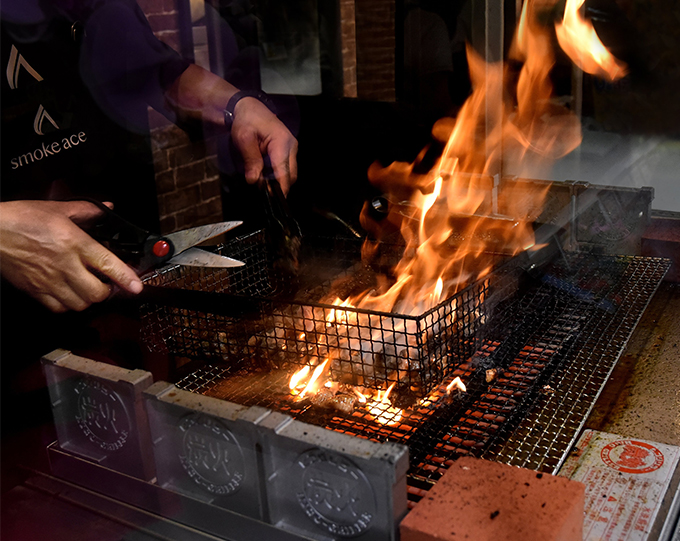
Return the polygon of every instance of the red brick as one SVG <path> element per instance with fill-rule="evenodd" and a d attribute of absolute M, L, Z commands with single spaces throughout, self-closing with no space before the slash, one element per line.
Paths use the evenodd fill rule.
<path fill-rule="evenodd" d="M 159 150 L 154 152 L 153 153 L 153 158 L 154 168 L 157 174 L 167 171 L 169 168 L 169 164 L 166 150 Z"/>
<path fill-rule="evenodd" d="M 170 170 L 156 174 L 156 187 L 158 195 L 165 194 L 174 191 L 175 187 L 175 183 L 174 172 Z"/>
<path fill-rule="evenodd" d="M 206 177 L 210 178 L 211 177 L 218 177 L 220 174 L 219 165 L 218 161 L 217 156 L 210 156 L 206 158 Z"/>
<path fill-rule="evenodd" d="M 200 189 L 198 185 L 194 185 L 187 188 L 170 193 L 160 197 L 159 200 L 159 210 L 161 215 L 169 215 L 193 206 L 200 202 Z"/>
<path fill-rule="evenodd" d="M 183 145 L 188 144 L 189 139 L 186 133 L 174 125 L 173 125 L 159 129 L 153 130 L 151 134 L 152 145 L 153 151 L 165 150 Z"/>
<path fill-rule="evenodd" d="M 177 4 L 175 0 L 137 0 L 140 7 L 147 17 L 154 14 L 166 13 L 177 10 Z"/>
<path fill-rule="evenodd" d="M 221 190 L 220 182 L 218 178 L 212 178 L 214 179 L 205 180 L 200 184 L 201 188 L 201 197 L 202 201 L 206 201 L 214 197 L 220 196 Z"/>
<path fill-rule="evenodd" d="M 158 39 L 179 53 L 181 50 L 181 45 L 179 31 L 175 30 L 170 30 L 166 31 L 156 32 L 155 34 Z"/>
<path fill-rule="evenodd" d="M 174 215 L 169 216 L 161 217 L 160 222 L 160 234 L 167 234 L 173 232 L 177 230 L 176 220 Z"/>
<path fill-rule="evenodd" d="M 211 200 L 181 211 L 176 214 L 177 228 L 182 229 L 215 222 L 222 220 L 221 211 L 221 202 L 218 197 Z"/>
<path fill-rule="evenodd" d="M 180 166 L 176 168 L 176 172 L 175 181 L 178 188 L 197 184 L 204 180 L 205 176 L 205 164 L 203 161 L 199 161 L 185 166 Z"/>
<path fill-rule="evenodd" d="M 170 167 L 186 165 L 196 162 L 205 158 L 205 146 L 201 141 L 193 143 L 186 144 L 173 148 L 169 149 L 168 154 Z"/>
<path fill-rule="evenodd" d="M 463 457 L 456 461 L 446 473 L 406 517 L 400 525 L 401 541 L 458 541 L 465 539 L 481 541 L 581 541 L 583 537 L 583 521 L 585 494 L 585 485 L 568 479 L 469 457 Z"/>

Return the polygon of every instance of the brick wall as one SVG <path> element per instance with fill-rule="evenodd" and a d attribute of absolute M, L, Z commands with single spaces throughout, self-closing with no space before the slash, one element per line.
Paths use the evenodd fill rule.
<path fill-rule="evenodd" d="M 219 173 L 216 165 L 217 161 L 215 144 L 212 140 L 192 142 L 184 132 L 155 111 L 149 110 L 152 146 L 162 234 L 185 228 L 222 220 L 222 214 Z M 138 0 L 139 5 L 145 13 L 156 36 L 176 50 L 180 48 L 179 19 L 176 0 Z"/>
<path fill-rule="evenodd" d="M 162 234 L 192 226 L 222 220 L 220 184 L 214 141 L 192 142 L 185 133 L 154 111 L 150 110 L 150 125 Z M 344 96 L 370 100 L 395 101 L 395 0 L 340 0 Z M 178 0 L 137 0 L 157 37 L 177 51 L 180 47 Z"/>
<path fill-rule="evenodd" d="M 343 81 L 343 95 L 346 97 L 357 97 L 357 62 L 356 39 L 355 0 L 340 0 L 341 37 L 342 51 Z"/>
<path fill-rule="evenodd" d="M 357 83 L 358 97 L 366 100 L 392 101 L 396 100 L 395 85 L 395 0 L 355 0 L 357 63 Z"/>

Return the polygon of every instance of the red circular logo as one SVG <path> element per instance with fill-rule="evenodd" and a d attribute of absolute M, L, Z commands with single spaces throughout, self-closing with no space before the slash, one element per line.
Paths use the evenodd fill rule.
<path fill-rule="evenodd" d="M 663 465 L 664 457 L 660 450 L 648 443 L 632 440 L 619 440 L 608 444 L 601 450 L 601 459 L 608 466 L 620 472 L 639 474 L 652 472 L 658 469 Z"/>

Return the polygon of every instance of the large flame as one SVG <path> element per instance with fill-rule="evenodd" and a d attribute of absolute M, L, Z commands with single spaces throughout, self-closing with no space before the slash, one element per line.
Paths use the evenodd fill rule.
<path fill-rule="evenodd" d="M 504 193 L 505 216 L 496 215 L 490 198 L 494 176 L 502 164 L 517 173 L 522 171 L 521 163 L 535 171 L 537 166 L 563 156 L 580 144 L 580 122 L 570 111 L 552 101 L 552 87 L 549 74 L 554 62 L 549 31 L 537 23 L 533 1 L 528 1 L 523 9 L 521 29 L 516 34 L 512 55 L 523 64 L 514 88 L 507 85 L 512 75 L 503 63 L 487 64 L 469 47 L 468 56 L 473 92 L 455 119 L 448 118 L 438 121 L 433 128 L 433 137 L 446 145 L 432 170 L 420 172 L 418 159 L 414 164 L 395 162 L 386 167 L 375 164 L 369 168 L 369 181 L 381 190 L 390 204 L 391 211 L 386 219 L 378 223 L 371 219 L 367 203 L 362 214 L 362 224 L 376 240 L 367 242 L 363 254 L 370 257 L 380 242 L 397 231 L 407 244 L 403 257 L 394 270 L 395 279 L 349 300 L 353 306 L 418 316 L 471 282 L 485 276 L 492 269 L 491 250 L 513 255 L 534 245 L 532 223 L 513 209 L 514 194 Z M 492 99 L 502 97 L 500 107 L 492 106 Z M 540 199 L 546 194 L 538 193 L 535 198 Z"/>
<path fill-rule="evenodd" d="M 598 37 L 592 24 L 583 17 L 579 11 L 585 0 L 567 0 L 563 21 L 555 25 L 556 34 L 560 46 L 576 65 L 586 72 L 613 81 L 627 75 L 627 67 L 625 63 L 617 59 L 607 50 Z"/>
<path fill-rule="evenodd" d="M 509 170 L 520 176 L 526 171 L 535 172 L 575 149 L 581 142 L 580 121 L 572 112 L 554 100 L 550 74 L 554 61 L 552 29 L 538 23 L 537 11 L 555 0 L 526 0 L 509 57 L 522 67 L 517 74 L 501 62 L 487 64 L 469 47 L 468 56 L 473 91 L 456 118 L 444 118 L 434 125 L 432 134 L 442 150 L 433 167 L 424 172 L 425 149 L 414 163 L 395 162 L 385 167 L 374 163 L 368 170 L 369 181 L 381 191 L 389 203 L 389 213 L 381 222 L 373 219 L 367 202 L 360 218 L 369 235 L 361 254 L 368 259 L 381 257 L 380 243 L 400 235 L 406 246 L 390 277 L 379 276 L 376 286 L 352 297 L 324 299 L 335 307 L 327 311 L 325 325 L 339 341 L 327 350 L 333 364 L 350 363 L 354 384 L 372 386 L 381 381 L 389 388 L 367 395 L 354 390 L 361 406 L 379 423 L 389 425 L 399 423 L 403 411 L 391 405 L 389 398 L 399 370 L 406 374 L 416 329 L 407 328 L 416 320 L 395 318 L 384 325 L 371 325 L 367 315 L 353 311 L 355 307 L 418 317 L 470 283 L 489 275 L 494 263 L 493 252 L 512 255 L 535 246 L 531 217 L 522 214 L 522 195 L 506 190 L 494 200 L 501 170 Z M 304 368 L 291 379 L 290 388 L 300 399 L 323 391 L 330 378 L 328 361 Z M 392 345 L 391 355 L 400 365 L 381 375 L 374 368 L 375 356 L 383 355 L 382 344 Z M 568 3 L 564 24 L 558 25 L 558 34 L 568 35 L 578 43 L 583 40 L 571 37 L 574 16 L 579 24 L 578 3 Z M 456 377 L 445 392 L 465 392 L 465 384 Z M 534 194 L 533 208 L 539 208 L 550 186 L 545 184 L 545 189 Z M 440 324 L 451 325 L 456 314 L 451 314 Z M 440 333 L 441 327 L 434 327 L 427 332 Z M 604 58 L 596 49 L 592 57 Z M 585 55 L 580 49 L 575 49 L 582 60 Z"/>

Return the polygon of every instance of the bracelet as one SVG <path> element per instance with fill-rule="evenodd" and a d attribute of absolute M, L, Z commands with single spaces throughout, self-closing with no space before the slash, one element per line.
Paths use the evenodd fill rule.
<path fill-rule="evenodd" d="M 276 113 L 273 104 L 269 97 L 263 91 L 244 91 L 239 91 L 230 98 L 224 110 L 224 116 L 225 126 L 230 129 L 235 119 L 234 111 L 237 103 L 243 98 L 248 97 L 252 97 L 257 99 L 270 109 L 275 115 Z"/>

